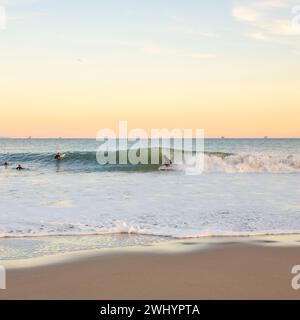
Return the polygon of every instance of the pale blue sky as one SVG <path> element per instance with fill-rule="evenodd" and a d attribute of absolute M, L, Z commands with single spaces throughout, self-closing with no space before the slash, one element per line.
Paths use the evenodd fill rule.
<path fill-rule="evenodd" d="M 2 54 L 11 52 L 5 50 L 8 45 L 25 44 L 22 48 L 24 54 L 32 54 L 31 49 L 35 50 L 37 54 L 54 54 L 70 56 L 70 51 L 86 58 L 96 55 L 94 48 L 101 49 L 102 56 L 124 53 L 124 59 L 128 54 L 133 60 L 137 56 L 141 57 L 141 52 L 155 56 L 155 61 L 159 56 L 172 59 L 177 58 L 210 59 L 232 56 L 237 57 L 241 54 L 246 54 L 251 48 L 252 54 L 263 55 L 270 53 L 276 57 L 275 48 L 282 54 L 298 53 L 300 29 L 297 35 L 288 34 L 281 34 L 281 30 L 274 31 L 276 26 L 272 20 L 283 20 L 290 24 L 292 17 L 291 9 L 295 0 L 254 0 L 250 1 L 236 0 L 150 0 L 84 0 L 0 0 L 0 3 L 5 3 L 8 17 L 7 31 L 1 33 L 0 43 Z M 267 16 L 261 21 L 248 21 L 252 11 Z M 265 8 L 260 8 L 257 3 L 265 4 Z M 42 48 L 36 48 L 37 41 Z M 264 28 L 264 23 L 271 25 Z"/>

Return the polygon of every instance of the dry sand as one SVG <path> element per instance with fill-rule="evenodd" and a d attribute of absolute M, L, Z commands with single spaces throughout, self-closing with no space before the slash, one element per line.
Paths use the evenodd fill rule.
<path fill-rule="evenodd" d="M 138 252 L 116 253 L 79 258 L 73 260 L 23 268 L 11 269 L 7 270 L 7 290 L 0 290 L 0 299 L 300 299 L 300 291 L 293 290 L 291 286 L 292 275 L 291 270 L 293 266 L 300 263 L 300 249 L 296 247 L 271 247 L 229 243 L 230 244 L 217 245 L 205 250 L 200 250 L 172 253 Z"/>

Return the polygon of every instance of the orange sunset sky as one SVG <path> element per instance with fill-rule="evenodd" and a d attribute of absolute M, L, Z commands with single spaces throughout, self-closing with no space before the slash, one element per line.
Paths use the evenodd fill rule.
<path fill-rule="evenodd" d="M 289 0 L 249 1 L 210 0 L 196 1 L 138 0 L 86 1 L 39 0 L 33 1 L 0 1 L 6 13 L 6 26 L 0 30 L 0 136 L 19 137 L 94 137 L 100 128 L 117 128 L 119 120 L 127 120 L 130 128 L 204 128 L 207 137 L 300 137 L 300 30 L 294 22 L 292 12 L 294 1 Z"/>

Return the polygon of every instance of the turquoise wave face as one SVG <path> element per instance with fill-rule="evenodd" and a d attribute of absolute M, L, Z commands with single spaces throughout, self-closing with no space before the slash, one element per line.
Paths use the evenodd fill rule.
<path fill-rule="evenodd" d="M 0 163 L 8 162 L 12 167 L 20 164 L 27 167 L 32 170 L 43 168 L 45 170 L 56 168 L 62 169 L 65 171 L 140 171 L 157 171 L 161 165 L 168 163 L 171 158 L 173 162 L 177 161 L 177 163 L 182 160 L 182 163 L 195 155 L 195 152 L 185 151 L 179 149 L 169 148 L 168 149 L 155 147 L 149 148 L 136 148 L 132 147 L 125 150 L 117 150 L 111 149 L 108 151 L 102 153 L 102 157 L 99 156 L 100 152 L 90 151 L 73 151 L 65 152 L 63 159 L 58 161 L 54 159 L 54 154 L 49 152 L 39 153 L 32 152 L 20 153 L 0 153 Z M 224 158 L 227 154 L 218 152 L 210 154 Z M 114 160 L 107 163 L 106 160 L 109 153 Z"/>
<path fill-rule="evenodd" d="M 54 155 L 51 153 L 28 153 L 6 154 L 0 154 L 0 163 L 3 164 L 7 161 L 9 164 L 8 169 L 13 168 L 20 164 L 25 168 L 32 170 L 54 170 L 58 169 L 62 171 L 78 171 L 82 172 L 105 171 L 157 171 L 160 164 L 153 165 L 149 164 L 139 164 L 135 165 L 127 164 L 99 164 L 96 156 L 96 152 L 67 152 L 62 160 L 58 161 L 54 159 Z"/>

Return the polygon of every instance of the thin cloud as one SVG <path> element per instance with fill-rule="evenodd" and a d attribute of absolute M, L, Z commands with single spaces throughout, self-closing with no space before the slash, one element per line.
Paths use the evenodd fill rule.
<path fill-rule="evenodd" d="M 32 19 L 36 17 L 39 17 L 45 14 L 41 12 L 23 12 L 25 13 L 8 14 L 7 16 L 7 20 L 10 21 L 20 21 L 30 19 Z"/>
<path fill-rule="evenodd" d="M 261 20 L 262 16 L 262 14 L 253 8 L 245 6 L 237 6 L 232 9 L 232 16 L 237 20 L 245 22 L 257 22 Z"/>
<path fill-rule="evenodd" d="M 220 36 L 217 33 L 202 31 L 195 28 L 189 27 L 175 27 L 170 29 L 173 31 L 195 36 L 200 37 L 215 38 Z"/>
<path fill-rule="evenodd" d="M 12 22 L 26 20 L 41 16 L 46 14 L 44 12 L 30 11 L 26 10 L 22 10 L 22 12 L 16 11 L 18 12 L 14 12 L 13 10 L 7 10 L 6 14 L 7 16 L 7 21 Z M 0 5 L 9 7 L 11 6 L 15 6 L 29 4 L 27 5 L 34 3 L 43 1 L 45 0 L 0 0 Z"/>
<path fill-rule="evenodd" d="M 260 32 L 256 32 L 248 34 L 249 37 L 254 39 L 256 40 L 263 41 L 267 41 L 270 39 L 267 36 Z"/>
<path fill-rule="evenodd" d="M 253 6 L 257 8 L 284 8 L 290 6 L 291 2 L 290 0 L 269 0 L 267 1 L 262 1 L 253 3 Z"/>
<path fill-rule="evenodd" d="M 247 24 L 257 29 L 254 33 L 250 33 L 250 37 L 254 39 L 263 41 L 264 40 L 268 41 L 277 40 L 278 37 L 293 36 L 300 35 L 300 30 L 293 27 L 291 15 L 287 16 L 286 11 L 290 12 L 287 8 L 291 8 L 296 4 L 295 0 L 268 0 L 260 2 L 254 1 L 240 1 L 233 6 L 232 11 L 232 15 L 234 19 Z"/>
<path fill-rule="evenodd" d="M 209 59 L 213 59 L 217 57 L 217 55 L 215 54 L 210 54 L 196 53 L 192 53 L 190 54 L 185 54 L 177 55 L 180 57 L 196 59 L 204 60 Z"/>
<path fill-rule="evenodd" d="M 165 56 L 170 57 L 176 57 L 194 59 L 204 60 L 207 59 L 213 59 L 217 57 L 217 55 L 213 53 L 187 53 L 179 54 L 175 52 L 170 50 L 164 49 L 160 46 L 156 44 L 146 43 L 138 43 L 122 41 L 114 41 L 109 44 L 120 46 L 137 49 L 142 52 L 148 53 L 148 54 Z"/>
<path fill-rule="evenodd" d="M 111 44 L 114 45 L 124 47 L 132 48 L 137 49 L 146 53 L 153 54 L 160 54 L 162 53 L 162 49 L 158 44 L 150 43 L 141 43 L 135 42 L 117 41 L 112 41 Z"/>
<path fill-rule="evenodd" d="M 184 58 L 199 59 L 213 59 L 217 57 L 217 55 L 216 54 L 208 53 L 190 53 L 178 54 L 175 52 L 161 48 L 162 47 L 156 44 L 146 43 L 138 43 L 122 41 L 114 41 L 110 44 L 114 45 L 131 48 L 138 49 L 138 50 L 149 54 L 156 55 L 171 56 Z"/>
<path fill-rule="evenodd" d="M 217 57 L 217 55 L 213 53 L 179 53 L 174 50 L 168 49 L 170 48 L 163 47 L 156 43 L 150 42 L 135 42 L 120 40 L 108 40 L 106 41 L 94 39 L 82 39 L 70 37 L 71 36 L 61 34 L 58 38 L 65 43 L 69 43 L 76 46 L 109 46 L 122 47 L 134 50 L 139 52 L 144 53 L 151 55 L 166 57 L 176 57 L 194 59 L 213 59 Z"/>
<path fill-rule="evenodd" d="M 298 46 L 300 45 L 300 41 L 298 39 L 286 37 L 282 38 L 277 37 L 268 35 L 261 32 L 255 32 L 251 33 L 248 33 L 246 36 L 253 39 L 257 41 L 271 42 L 274 43 L 290 45 L 295 46 L 293 45 Z"/>

